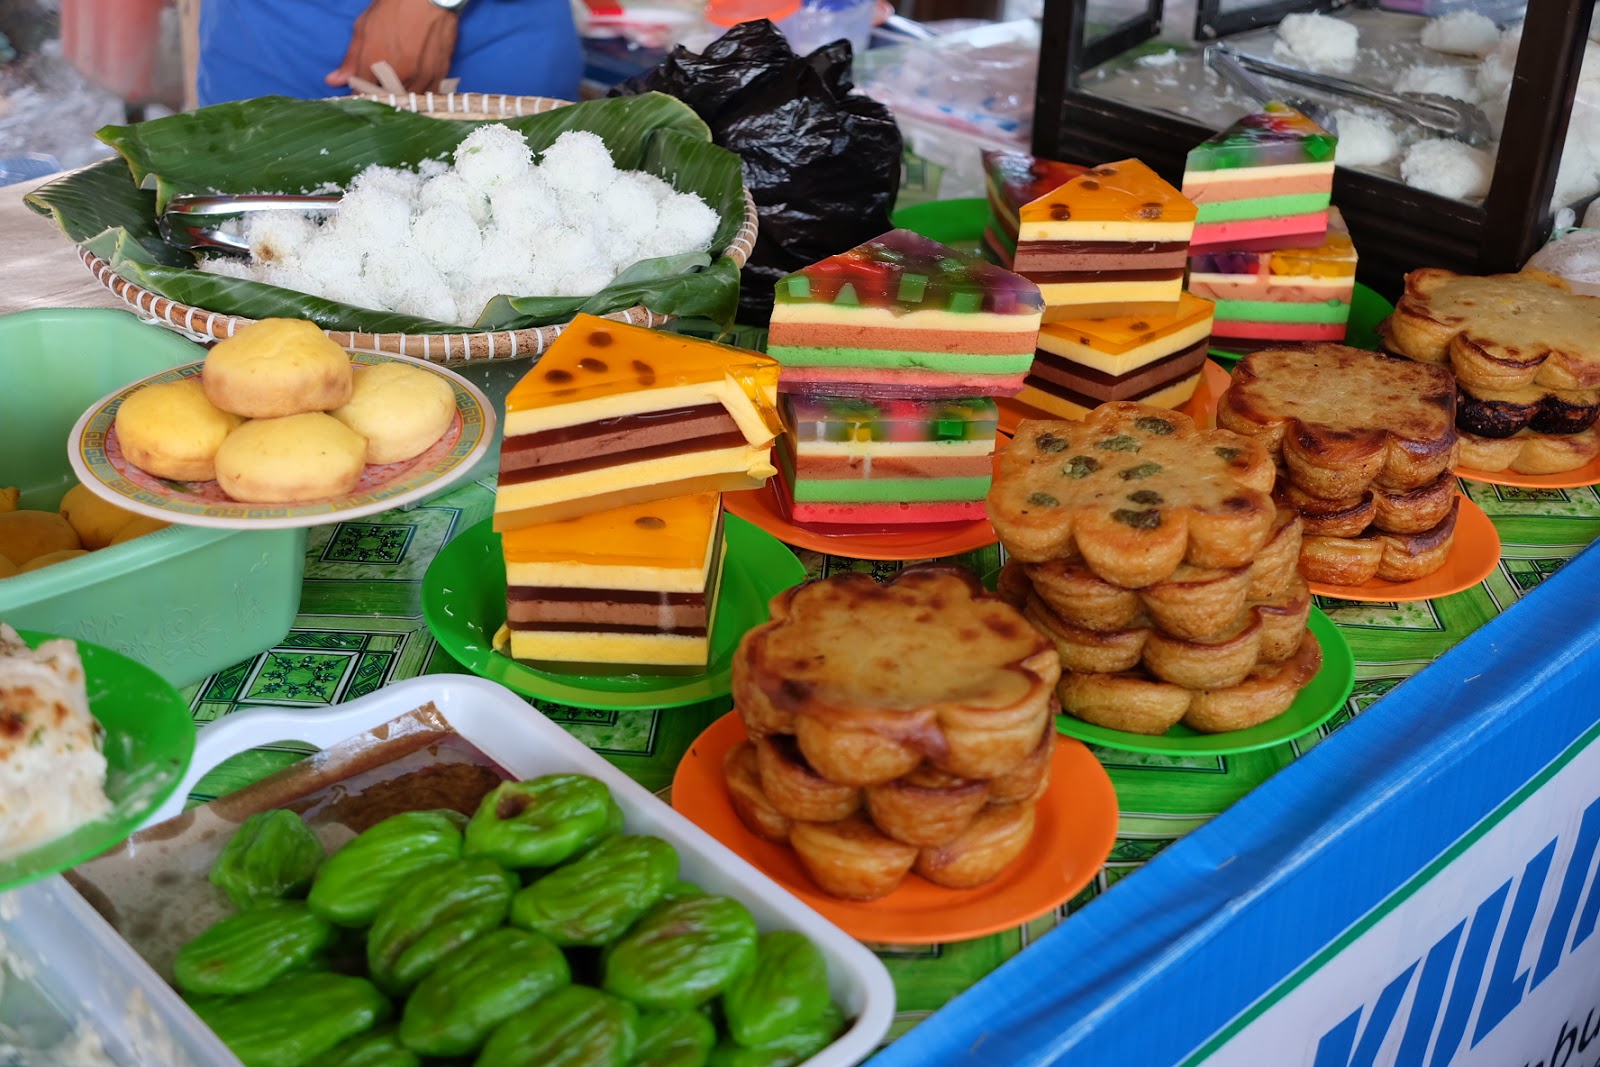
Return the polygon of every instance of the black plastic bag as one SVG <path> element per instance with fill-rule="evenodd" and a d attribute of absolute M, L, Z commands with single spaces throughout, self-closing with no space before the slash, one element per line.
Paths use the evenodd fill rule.
<path fill-rule="evenodd" d="M 790 272 L 884 234 L 900 183 L 902 139 L 888 107 L 850 91 L 851 45 L 841 39 L 805 57 L 797 56 L 771 22 L 763 20 L 737 25 L 698 55 L 678 46 L 656 69 L 616 86 L 611 96 L 659 91 L 682 99 L 708 123 L 716 143 L 742 156 L 745 180 L 757 205 L 760 227 L 757 244 L 743 272 L 738 322 L 765 327 L 770 318 L 775 282 Z"/>

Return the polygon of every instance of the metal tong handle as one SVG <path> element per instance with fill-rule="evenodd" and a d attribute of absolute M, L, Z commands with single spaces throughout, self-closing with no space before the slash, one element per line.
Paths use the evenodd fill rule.
<path fill-rule="evenodd" d="M 249 244 L 242 239 L 221 232 L 216 224 L 227 217 L 267 210 L 291 210 L 303 213 L 335 210 L 340 199 L 338 195 L 242 194 L 185 194 L 173 198 L 158 221 L 158 229 L 167 243 L 183 249 L 212 248 L 230 252 L 249 254 Z"/>
<path fill-rule="evenodd" d="M 1428 94 L 1404 94 L 1376 89 L 1347 80 L 1306 71 L 1235 51 L 1224 43 L 1212 46 L 1250 72 L 1336 95 L 1364 101 L 1435 130 L 1461 137 L 1474 144 L 1484 143 L 1488 138 L 1487 120 L 1479 122 L 1472 105 L 1458 105 L 1445 100 L 1435 101 L 1428 98 Z"/>
<path fill-rule="evenodd" d="M 1311 101 L 1278 93 L 1248 70 L 1240 61 L 1240 56 L 1223 44 L 1212 44 L 1204 50 L 1204 60 L 1207 67 L 1217 73 L 1226 81 L 1260 103 L 1279 101 L 1299 111 L 1331 133 L 1337 133 L 1335 119 L 1329 110 Z"/>

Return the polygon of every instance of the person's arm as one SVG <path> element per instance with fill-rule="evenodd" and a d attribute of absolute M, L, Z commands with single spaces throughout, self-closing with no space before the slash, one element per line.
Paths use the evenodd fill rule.
<path fill-rule="evenodd" d="M 348 86 L 351 76 L 370 78 L 372 63 L 387 61 L 408 91 L 432 91 L 447 77 L 456 42 L 458 15 L 456 11 L 444 9 L 430 0 L 372 0 L 355 22 L 348 51 L 341 65 L 326 76 L 326 83 L 332 86 Z"/>

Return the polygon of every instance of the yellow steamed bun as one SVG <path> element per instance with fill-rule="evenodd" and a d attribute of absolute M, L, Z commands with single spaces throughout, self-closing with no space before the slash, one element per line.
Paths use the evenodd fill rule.
<path fill-rule="evenodd" d="M 422 368 L 398 362 L 388 362 L 357 370 L 350 402 L 329 413 L 367 440 L 367 464 L 385 464 L 411 459 L 428 449 L 448 430 L 456 412 L 454 388 L 440 376 Z"/>
<path fill-rule="evenodd" d="M 347 353 L 312 322 L 289 319 L 264 319 L 248 326 L 210 350 L 202 372 L 206 395 L 217 408 L 243 417 L 264 419 L 331 410 L 349 402 L 352 385 L 352 372 Z"/>
<path fill-rule="evenodd" d="M 248 421 L 227 437 L 216 457 L 217 480 L 225 493 L 236 501 L 255 503 L 292 503 L 346 495 L 356 486 L 365 466 L 366 440 L 333 417 L 320 413 L 305 413 L 279 418 Z"/>
<path fill-rule="evenodd" d="M 214 458 L 225 437 L 242 422 L 238 416 L 220 410 L 209 401 L 202 383 L 193 377 L 177 381 L 147 386 L 125 397 L 116 414 L 115 427 L 123 454 L 132 465 L 153 476 L 180 481 L 206 481 L 215 477 Z"/>

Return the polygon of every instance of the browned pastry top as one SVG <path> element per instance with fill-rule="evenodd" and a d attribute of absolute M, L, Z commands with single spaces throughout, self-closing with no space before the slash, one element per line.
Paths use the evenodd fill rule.
<path fill-rule="evenodd" d="M 735 666 L 782 711 L 798 714 L 897 712 L 940 707 L 1005 708 L 1046 697 L 1060 671 L 1054 648 L 1010 605 L 985 591 L 972 573 L 954 566 L 909 567 L 886 585 L 860 573 L 844 573 L 786 590 L 771 601 L 771 620 L 745 635 Z"/>

